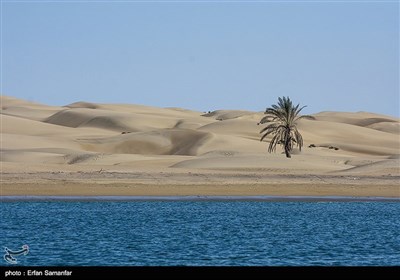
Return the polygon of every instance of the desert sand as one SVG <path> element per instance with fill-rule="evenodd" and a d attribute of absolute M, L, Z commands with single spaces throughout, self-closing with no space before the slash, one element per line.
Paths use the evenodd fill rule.
<path fill-rule="evenodd" d="M 227 195 L 298 196 L 368 196 L 400 198 L 400 120 L 389 116 L 365 112 L 321 112 L 313 115 L 316 120 L 300 120 L 298 128 L 304 139 L 303 151 L 295 150 L 291 158 L 287 159 L 278 146 L 276 153 L 267 153 L 268 139 L 264 142 L 259 142 L 261 126 L 256 125 L 264 113 L 239 110 L 217 110 L 206 113 L 177 108 L 159 108 L 140 105 L 79 102 L 60 107 L 40 104 L 2 95 L 1 100 L 1 157 L 0 161 L 1 179 L 0 196 L 55 195 L 81 195 L 100 196 L 104 195 L 145 196 Z"/>

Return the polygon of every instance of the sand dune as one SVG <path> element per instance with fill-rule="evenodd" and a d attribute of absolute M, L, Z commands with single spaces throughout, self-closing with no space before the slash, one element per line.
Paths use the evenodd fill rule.
<path fill-rule="evenodd" d="M 386 122 L 382 121 L 384 122 L 375 123 L 367 126 L 369 128 L 377 130 L 384 132 L 390 133 L 394 134 L 398 136 L 400 133 L 400 124 L 397 122 Z"/>
<path fill-rule="evenodd" d="M 336 160 L 329 158 L 316 159 L 312 156 L 308 155 L 301 158 L 286 159 L 283 155 L 271 155 L 268 157 L 258 154 L 237 153 L 230 151 L 221 152 L 217 153 L 213 153 L 213 156 L 200 157 L 180 162 L 172 166 L 176 168 L 184 168 L 188 169 L 192 168 L 234 170 L 250 170 L 266 172 L 276 174 L 294 174 L 303 173 L 306 171 L 310 173 L 321 172 L 338 171 L 349 167 L 346 166 L 344 161 Z M 292 168 L 293 165 L 301 166 L 301 168 Z"/>
<path fill-rule="evenodd" d="M 306 144 L 312 143 L 318 146 L 326 147 L 333 146 L 346 151 L 359 154 L 388 156 L 390 155 L 399 153 L 399 137 L 390 133 L 356 125 L 352 125 L 347 123 L 334 122 L 330 121 L 321 121 L 317 119 L 316 121 L 308 120 L 300 120 L 298 127 L 302 134 Z"/>
<path fill-rule="evenodd" d="M 182 129 L 161 129 L 156 131 L 132 133 L 127 133 L 106 138 L 79 139 L 81 144 L 86 150 L 101 152 L 104 152 L 112 154 L 137 154 L 160 155 L 196 155 L 199 147 L 213 136 L 209 133 L 192 130 Z"/>
<path fill-rule="evenodd" d="M 81 101 L 64 106 L 48 106 L 1 95 L 1 157 L 2 171 L 13 172 L 28 172 L 32 170 L 51 171 L 60 170 L 109 170 L 126 172 L 145 169 L 149 172 L 194 172 L 223 171 L 258 172 L 264 176 L 271 174 L 345 174 L 395 176 L 400 176 L 399 164 L 400 146 L 400 120 L 393 117 L 364 112 L 353 113 L 339 112 L 322 112 L 314 115 L 316 120 L 300 120 L 298 127 L 304 138 L 304 146 L 301 152 L 296 149 L 291 160 L 285 157 L 279 146 L 274 154 L 267 153 L 268 140 L 261 143 L 259 131 L 264 127 L 257 125 L 264 113 L 239 110 L 219 110 L 207 113 L 192 111 L 180 108 L 159 108 L 141 105 L 119 104 L 99 104 Z"/>
<path fill-rule="evenodd" d="M 57 112 L 62 109 L 62 107 L 50 106 L 35 103 L 6 96 L 1 96 L 1 111 L 2 115 L 7 115 L 19 117 L 34 120 L 41 120 L 46 118 Z"/>
<path fill-rule="evenodd" d="M 364 127 L 374 128 L 372 126 L 383 123 L 389 123 L 394 125 L 398 127 L 399 120 L 395 118 L 383 115 L 375 114 L 364 112 L 353 113 L 343 112 L 322 112 L 315 115 L 317 120 L 333 122 L 342 123 Z"/>
<path fill-rule="evenodd" d="M 157 126 L 157 123 L 160 127 L 167 126 L 171 126 L 175 124 L 174 120 L 164 119 L 152 116 L 146 116 L 144 119 L 142 116 L 132 113 L 133 114 L 115 112 L 97 109 L 97 110 L 82 108 L 75 108 L 73 109 L 63 110 L 56 113 L 45 120 L 44 122 L 62 126 L 73 127 L 73 128 L 80 127 L 93 127 L 116 131 L 122 132 L 125 131 L 142 131 L 151 129 L 153 125 Z M 145 125 L 149 123 L 149 127 Z"/>
<path fill-rule="evenodd" d="M 101 107 L 97 104 L 92 103 L 88 102 L 80 101 L 79 102 L 75 102 L 65 106 L 65 107 L 72 108 L 80 108 L 93 109 L 97 109 Z"/>
<path fill-rule="evenodd" d="M 385 159 L 387 160 L 375 161 L 368 161 L 364 163 L 360 164 L 357 165 L 351 168 L 344 170 L 341 171 L 341 173 L 346 174 L 364 174 L 368 173 L 370 175 L 387 175 L 398 174 L 400 166 L 400 160 L 398 159 Z M 353 163 L 350 159 L 350 161 L 344 163 L 351 165 L 354 164 L 354 160 Z"/>
<path fill-rule="evenodd" d="M 211 123 L 198 128 L 198 130 L 211 132 L 220 134 L 238 136 L 251 139 L 258 140 L 260 135 L 259 132 L 260 128 L 255 121 L 250 120 L 236 119 L 229 119 L 224 121 L 216 122 Z"/>
<path fill-rule="evenodd" d="M 205 117 L 210 117 L 215 119 L 216 120 L 221 121 L 226 120 L 239 118 L 247 115 L 251 115 L 255 113 L 250 111 L 234 110 L 217 110 L 212 112 L 211 112 L 201 115 Z"/>
<path fill-rule="evenodd" d="M 251 162 L 252 153 L 266 161 L 271 160 L 276 161 L 275 155 L 266 153 L 267 143 L 259 143 L 259 132 L 262 127 L 257 125 L 257 121 L 263 116 L 262 112 L 255 112 L 239 110 L 217 110 L 206 114 L 179 108 L 159 108 L 140 105 L 118 104 L 98 104 L 81 101 L 61 107 L 55 107 L 30 102 L 2 95 L 2 149 L 23 150 L 27 148 L 65 148 L 84 153 L 91 152 L 110 154 L 175 155 L 200 156 L 226 150 L 248 154 L 249 161 L 242 160 L 241 167 L 258 165 Z M 316 120 L 302 120 L 298 126 L 304 138 L 303 153 L 293 152 L 298 157 L 306 157 L 308 161 L 312 157 L 350 157 L 359 156 L 386 157 L 399 154 L 400 143 L 398 130 L 400 121 L 392 117 L 363 112 L 354 113 L 328 112 L 315 113 Z M 219 162 L 224 161 L 229 163 L 220 165 L 225 167 L 232 164 L 232 158 L 217 157 Z M 288 165 L 295 165 L 294 169 L 299 168 L 293 159 Z M 307 148 L 310 144 L 315 144 L 315 148 Z M 281 151 L 278 147 L 277 154 L 279 159 Z M 335 146 L 337 150 L 328 149 Z M 205 160 L 199 157 L 200 162 Z M 201 165 L 206 168 L 207 164 Z"/>

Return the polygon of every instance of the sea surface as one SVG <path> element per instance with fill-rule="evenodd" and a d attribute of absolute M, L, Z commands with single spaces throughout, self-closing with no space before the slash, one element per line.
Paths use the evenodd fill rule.
<path fill-rule="evenodd" d="M 18 265 L 28 266 L 298 266 L 400 266 L 400 202 L 281 202 L 259 201 L 80 201 L 15 201 L 0 203 L 1 218 L 0 245 L 14 251 L 21 250 L 23 245 L 29 245 L 29 254 L 15 256 Z M 9 265 L 2 256 L 0 265 Z"/>

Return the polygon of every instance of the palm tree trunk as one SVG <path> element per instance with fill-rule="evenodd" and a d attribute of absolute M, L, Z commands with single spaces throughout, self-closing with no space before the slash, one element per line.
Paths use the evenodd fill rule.
<path fill-rule="evenodd" d="M 289 149 L 288 151 L 288 147 L 285 146 L 285 153 L 287 158 L 291 158 L 291 155 Z"/>
<path fill-rule="evenodd" d="M 290 144 L 291 139 L 290 134 L 290 129 L 288 126 L 286 129 L 285 138 L 284 147 L 285 153 L 287 158 L 291 158 L 290 151 L 290 146 L 291 142 Z"/>

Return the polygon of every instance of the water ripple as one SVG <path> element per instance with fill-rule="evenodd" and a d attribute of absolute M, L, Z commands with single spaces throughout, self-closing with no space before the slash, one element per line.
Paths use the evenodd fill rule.
<path fill-rule="evenodd" d="M 104 201 L 84 202 L 37 202 L 16 201 L 1 203 L 1 246 L 18 249 L 24 244 L 29 244 L 30 250 L 29 254 L 18 259 L 20 265 L 133 266 L 172 266 L 176 265 L 205 266 L 296 266 L 300 265 L 335 266 L 400 266 L 400 231 L 398 219 L 400 212 L 400 204 L 387 202 L 327 202 L 323 203 L 307 202 L 284 202 L 194 201 L 148 202 L 144 201 L 126 202 L 119 201 L 109 202 Z"/>

